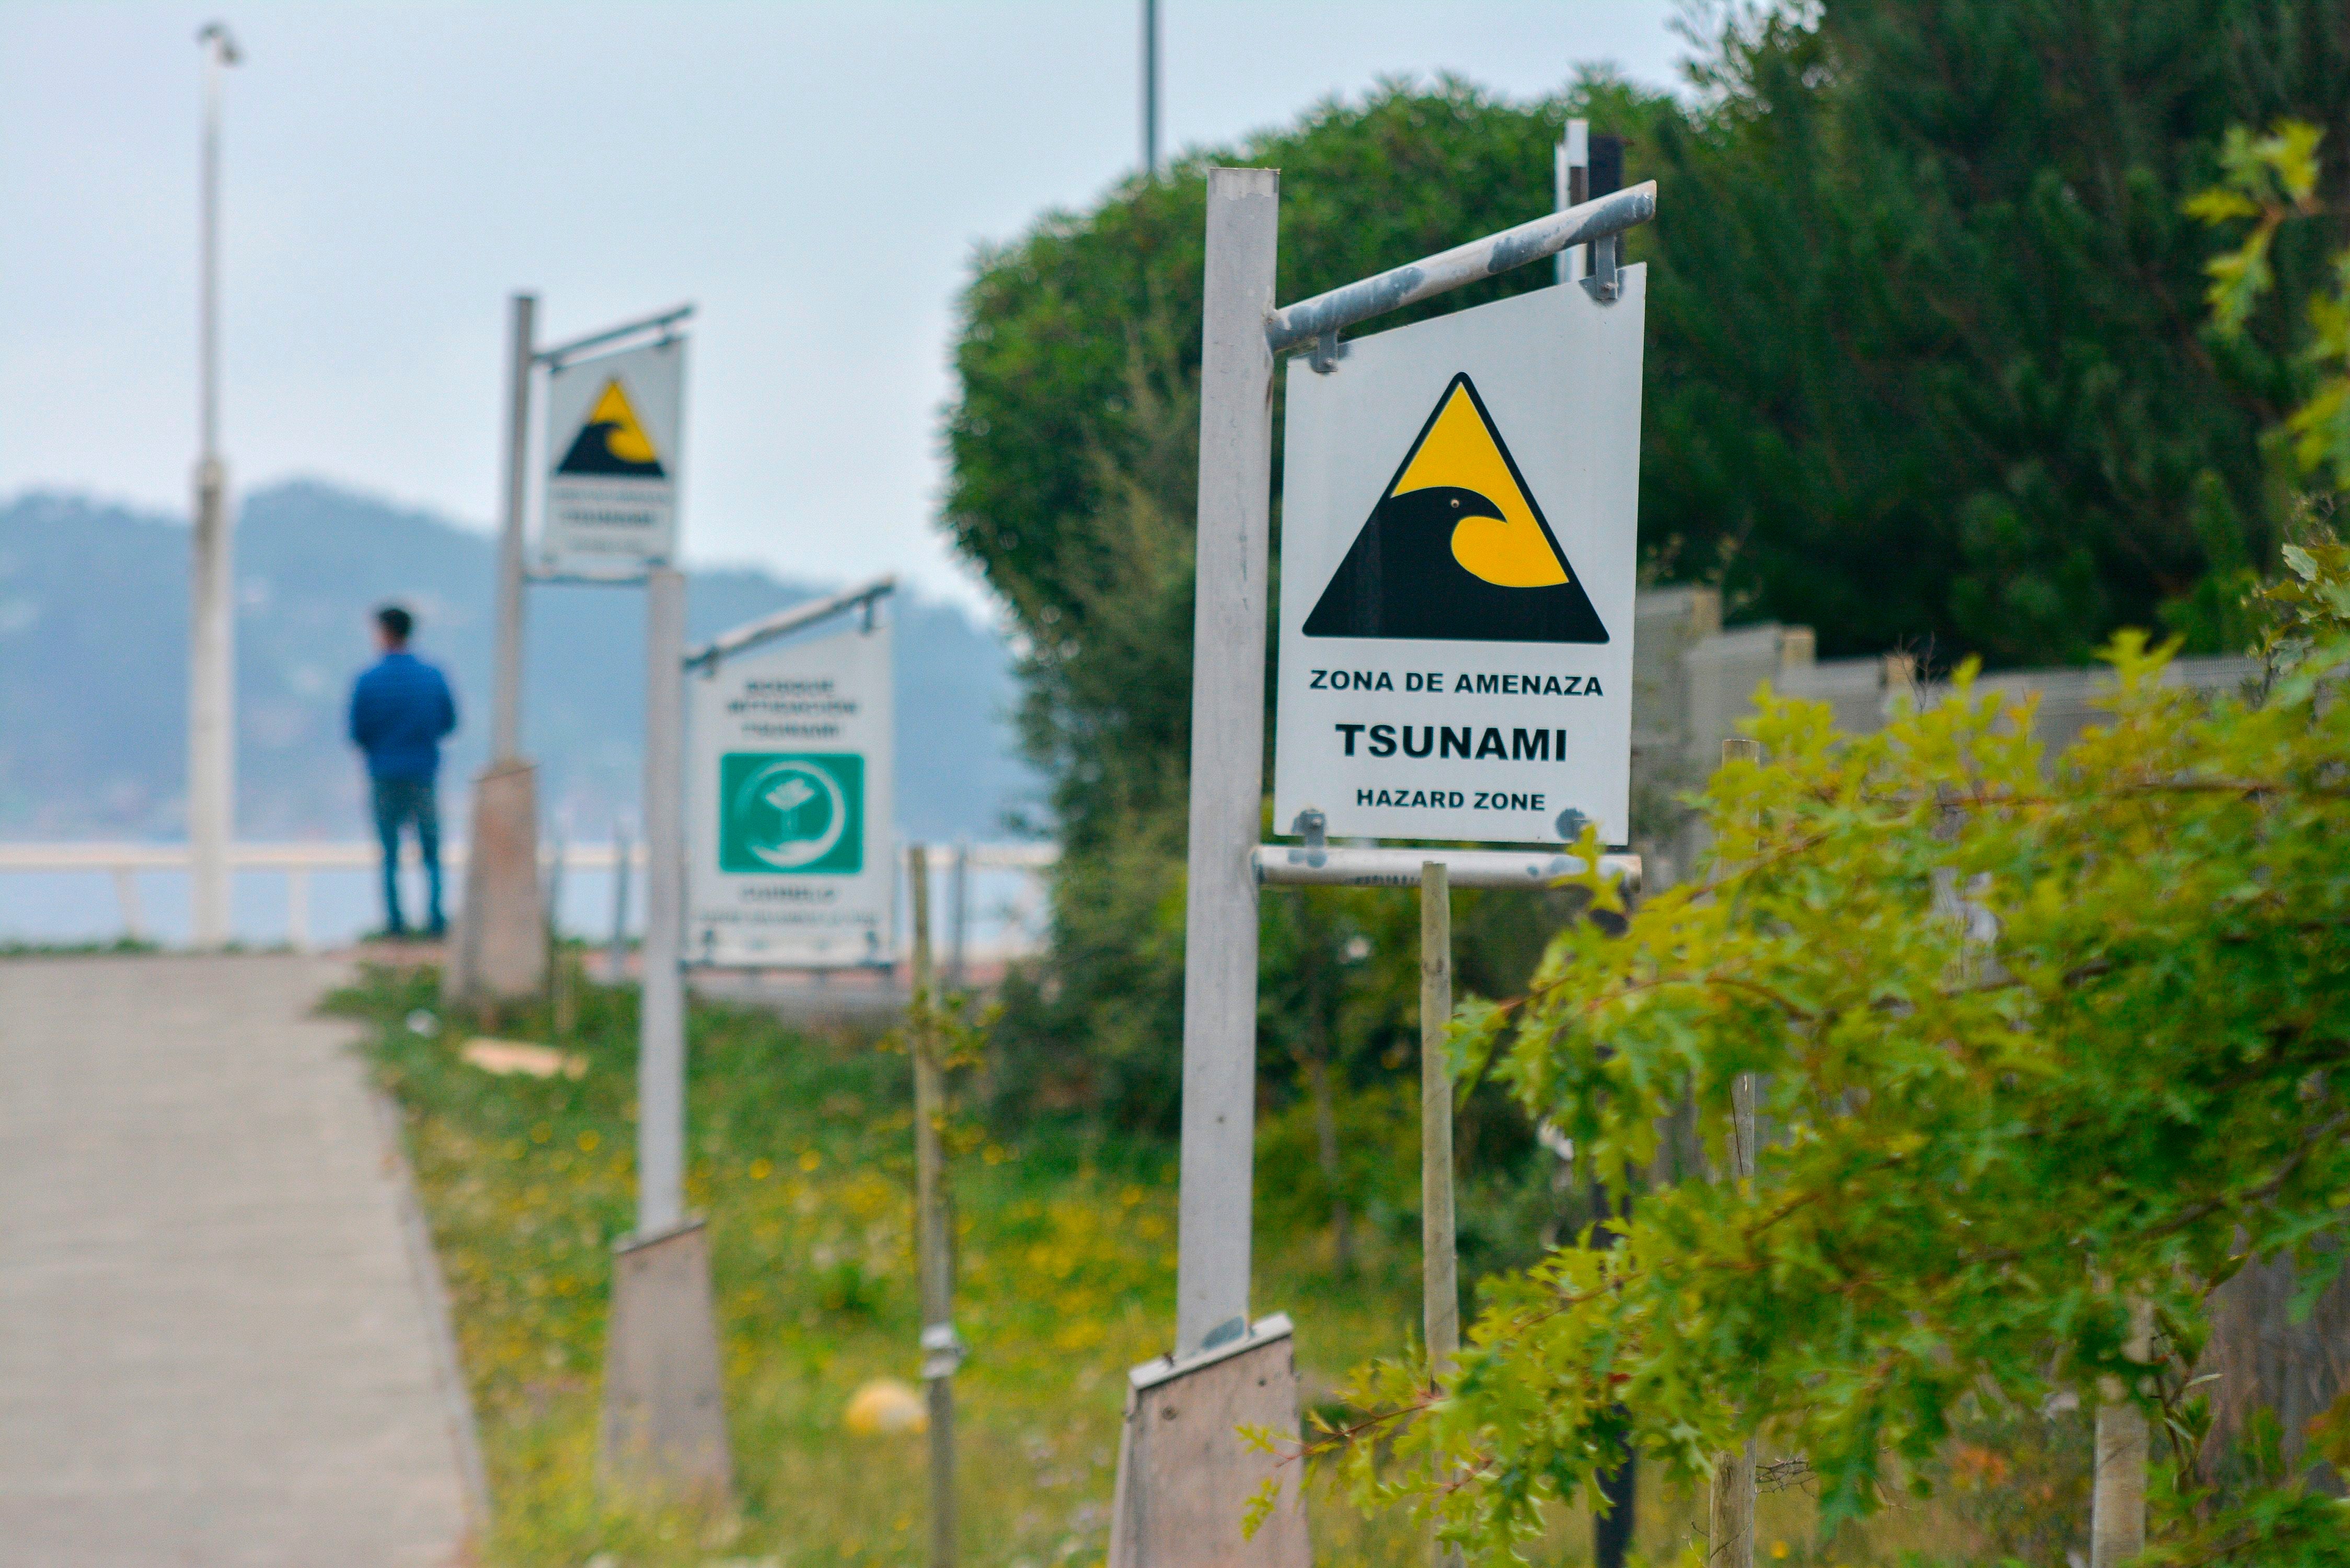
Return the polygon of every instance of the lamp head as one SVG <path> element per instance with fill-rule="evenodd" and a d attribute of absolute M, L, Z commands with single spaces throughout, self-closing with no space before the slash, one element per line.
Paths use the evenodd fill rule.
<path fill-rule="evenodd" d="M 197 40 L 200 44 L 212 46 L 220 64 L 232 67 L 241 63 L 243 57 L 241 50 L 225 25 L 217 21 L 207 25 L 198 32 Z"/>

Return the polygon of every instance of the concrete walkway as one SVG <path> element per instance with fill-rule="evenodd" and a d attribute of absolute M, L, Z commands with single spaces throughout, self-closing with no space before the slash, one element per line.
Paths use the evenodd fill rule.
<path fill-rule="evenodd" d="M 432 1568 L 466 1560 L 464 1459 L 435 1314 L 404 1228 L 403 1189 L 343 1024 L 307 1016 L 341 971 L 331 961 L 259 955 L 0 961 L 0 1562 L 57 1568 Z"/>

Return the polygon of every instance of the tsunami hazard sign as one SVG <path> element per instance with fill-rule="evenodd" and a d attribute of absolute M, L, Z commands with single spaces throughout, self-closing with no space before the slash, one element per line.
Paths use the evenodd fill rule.
<path fill-rule="evenodd" d="M 1576 286 L 1554 286 L 1352 341 L 1327 373 L 1293 358 L 1288 371 L 1275 743 L 1275 829 L 1300 834 L 1300 814 L 1319 811 L 1330 834 L 1413 840 L 1556 844 L 1595 820 L 1607 845 L 1628 840 L 1630 715 L 1645 268 L 1624 269 L 1617 300 L 1602 304 Z"/>
<path fill-rule="evenodd" d="M 650 566 L 669 563 L 676 550 L 684 338 L 672 337 L 635 349 L 557 366 L 550 374 L 547 396 L 547 482 L 538 566 L 542 575 L 623 580 L 641 577 Z"/>

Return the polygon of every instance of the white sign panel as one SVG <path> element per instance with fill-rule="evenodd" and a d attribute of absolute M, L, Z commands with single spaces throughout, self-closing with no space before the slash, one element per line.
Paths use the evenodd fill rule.
<path fill-rule="evenodd" d="M 886 625 L 739 657 L 689 676 L 687 961 L 714 965 L 826 967 L 884 963 L 895 958 L 896 852 L 893 833 L 892 682 L 889 632 Z"/>
<path fill-rule="evenodd" d="M 671 337 L 641 348 L 560 366 L 551 372 L 547 394 L 547 478 L 538 568 L 545 575 L 625 580 L 641 577 L 650 566 L 668 563 L 675 554 L 685 339 Z"/>
<path fill-rule="evenodd" d="M 1301 812 L 1320 810 L 1331 835 L 1402 839 L 1556 844 L 1595 819 L 1605 845 L 1627 842 L 1645 267 L 1621 270 L 1621 298 L 1603 306 L 1576 286 L 1554 286 L 1351 341 L 1328 375 L 1297 356 L 1288 365 L 1275 746 L 1275 830 L 1296 835 Z"/>

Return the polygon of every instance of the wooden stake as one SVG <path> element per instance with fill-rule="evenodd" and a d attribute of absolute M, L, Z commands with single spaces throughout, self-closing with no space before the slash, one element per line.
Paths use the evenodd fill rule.
<path fill-rule="evenodd" d="M 1757 1444 L 1752 1437 L 1737 1450 L 1718 1458 L 1711 1492 L 1707 1560 L 1710 1568 L 1753 1568 Z M 1754 1074 L 1740 1075 L 1733 1083 L 1733 1111 L 1731 1143 L 1731 1177 L 1735 1180 L 1750 1180 L 1754 1176 L 1757 1148 L 1756 1097 L 1758 1085 Z"/>
<path fill-rule="evenodd" d="M 1708 1552 L 1708 1568 L 1753 1568 L 1757 1445 L 1751 1437 L 1738 1450 L 1719 1456 L 1711 1488 Z M 1732 1085 L 1732 1120 L 1731 1131 L 1731 1178 L 1738 1182 L 1751 1180 L 1755 1174 L 1758 1143 L 1756 1107 L 1758 1085 L 1754 1074 L 1739 1075 Z M 1726 765 L 1735 761 L 1761 763 L 1761 743 L 1748 738 L 1726 738 L 1721 742 L 1721 761 Z"/>
<path fill-rule="evenodd" d="M 1421 958 L 1420 964 L 1423 1293 L 1425 1337 L 1431 1380 L 1449 1366 L 1460 1347 L 1452 1147 L 1452 1090 L 1446 1035 L 1451 1008 L 1451 925 L 1448 873 L 1444 863 L 1430 861 L 1421 867 Z"/>
<path fill-rule="evenodd" d="M 1448 868 L 1442 862 L 1422 863 L 1420 883 L 1420 959 L 1423 1324 L 1431 1384 L 1450 1367 L 1460 1348 L 1452 1136 L 1453 1108 L 1447 1033 L 1451 1008 L 1451 930 Z M 1456 1550 L 1431 1540 L 1430 1561 L 1439 1568 L 1456 1568 L 1462 1559 Z"/>
<path fill-rule="evenodd" d="M 2101 1402 L 2095 1417 L 2090 1568 L 2113 1568 L 2145 1551 L 2149 1429 L 2145 1411 L 2131 1400 L 2119 1378 L 2101 1379 Z M 2150 1360 L 2152 1335 L 2151 1305 L 2141 1299 L 2130 1302 L 2131 1329 L 2124 1352 L 2134 1361 Z"/>
<path fill-rule="evenodd" d="M 907 1029 L 914 1075 L 917 1189 L 917 1236 L 925 1382 L 928 1400 L 931 1568 L 953 1568 L 957 1541 L 954 1466 L 952 1376 L 961 1354 L 951 1324 L 951 1242 L 944 1188 L 941 1122 L 944 1112 L 943 1069 L 932 1002 L 933 986 L 927 850 L 917 844 L 908 851 L 912 909 L 911 1001 Z"/>

